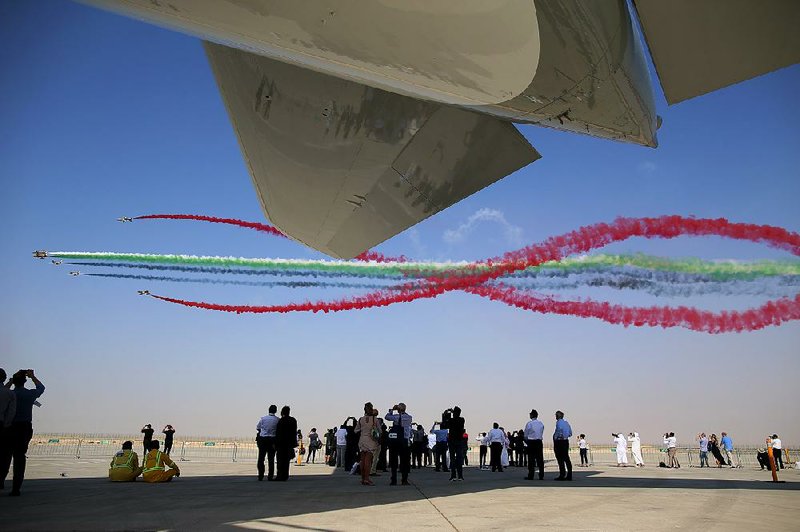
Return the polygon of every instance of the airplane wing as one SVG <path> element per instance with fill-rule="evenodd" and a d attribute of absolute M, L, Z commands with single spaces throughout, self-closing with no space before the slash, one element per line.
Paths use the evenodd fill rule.
<path fill-rule="evenodd" d="M 800 62 L 800 0 L 633 0 L 667 101 L 672 104 Z"/>
<path fill-rule="evenodd" d="M 484 114 L 391 93 L 206 41 L 205 48 L 265 214 L 281 231 L 309 246 L 336 257 L 351 258 L 541 157 L 512 124 Z"/>

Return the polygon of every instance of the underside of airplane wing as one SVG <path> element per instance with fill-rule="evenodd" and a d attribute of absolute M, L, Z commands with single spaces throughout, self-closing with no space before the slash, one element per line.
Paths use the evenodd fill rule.
<path fill-rule="evenodd" d="M 667 100 L 671 104 L 675 103 L 800 62 L 800 0 L 633 0 Z"/>
<path fill-rule="evenodd" d="M 264 211 L 271 222 L 292 238 L 331 256 L 351 258 L 541 157 L 511 123 L 488 115 L 392 93 L 206 41 L 205 48 Z"/>

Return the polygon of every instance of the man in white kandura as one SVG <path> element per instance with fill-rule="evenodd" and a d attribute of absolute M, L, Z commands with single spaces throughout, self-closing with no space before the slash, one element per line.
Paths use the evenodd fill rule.
<path fill-rule="evenodd" d="M 631 445 L 631 450 L 632 454 L 636 467 L 644 467 L 644 464 L 641 451 L 641 442 L 640 437 L 638 432 L 629 433 L 628 440 Z"/>
<path fill-rule="evenodd" d="M 627 458 L 627 441 L 625 437 L 622 433 L 612 433 L 612 436 L 614 436 L 614 440 L 613 440 L 616 444 L 616 448 L 617 466 L 627 466 L 628 461 Z"/>

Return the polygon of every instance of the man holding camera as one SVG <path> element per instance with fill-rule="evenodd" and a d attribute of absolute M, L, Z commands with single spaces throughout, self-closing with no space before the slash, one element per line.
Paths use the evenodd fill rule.
<path fill-rule="evenodd" d="M 35 375 L 32 369 L 20 370 L 13 375 L 11 380 L 6 386 L 14 385 L 14 392 L 16 399 L 16 412 L 10 427 L 5 429 L 8 448 L 4 444 L 5 451 L 0 462 L 0 473 L 3 485 L 8 474 L 12 456 L 14 464 L 11 496 L 19 496 L 24 477 L 26 462 L 26 453 L 33 434 L 32 423 L 32 409 L 37 399 L 44 393 L 45 387 Z M 26 389 L 25 384 L 28 377 L 35 383 L 35 389 Z"/>
<path fill-rule="evenodd" d="M 393 406 L 384 418 L 384 419 L 393 423 L 388 433 L 389 442 L 389 453 L 391 472 L 391 478 L 390 485 L 397 485 L 397 479 L 398 461 L 402 481 L 402 485 L 409 485 L 408 478 L 410 467 L 410 456 L 409 441 L 411 437 L 411 432 L 412 416 L 406 412 L 406 406 L 403 402 Z"/>
<path fill-rule="evenodd" d="M 463 473 L 464 443 L 463 438 L 465 431 L 465 419 L 460 415 L 461 411 L 460 407 L 456 406 L 452 409 L 448 409 L 443 412 L 441 427 L 448 430 L 448 445 L 450 457 L 450 466 L 451 474 L 450 481 L 463 481 Z"/>

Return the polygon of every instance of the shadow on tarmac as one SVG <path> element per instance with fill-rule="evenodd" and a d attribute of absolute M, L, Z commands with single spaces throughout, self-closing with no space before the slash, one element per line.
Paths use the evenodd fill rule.
<path fill-rule="evenodd" d="M 389 474 L 374 478 L 375 487 L 360 486 L 359 477 L 339 472 L 332 474 L 302 474 L 292 477 L 286 482 L 258 482 L 254 476 L 232 475 L 182 477 L 168 484 L 112 483 L 103 478 L 66 478 L 25 480 L 22 498 L 6 497 L 10 482 L 6 482 L 6 491 L 0 493 L 0 508 L 5 528 L 16 529 L 201 529 L 234 527 L 235 523 L 255 520 L 268 525 L 271 518 L 353 509 L 513 488 L 530 489 L 532 499 L 539 490 L 569 489 L 588 490 L 615 488 L 725 490 L 800 490 L 800 483 L 773 484 L 766 473 L 763 481 L 720 478 L 660 478 L 661 472 L 636 471 L 653 476 L 612 477 L 600 475 L 592 469 L 575 471 L 573 482 L 553 482 L 554 473 L 548 471 L 545 480 L 524 481 L 525 468 L 507 468 L 502 474 L 468 468 L 465 472 L 466 482 L 450 483 L 446 473 L 436 473 L 431 470 L 412 470 L 410 478 L 412 486 L 388 486 Z M 280 523 L 280 526 L 308 530 L 325 529 Z"/>

